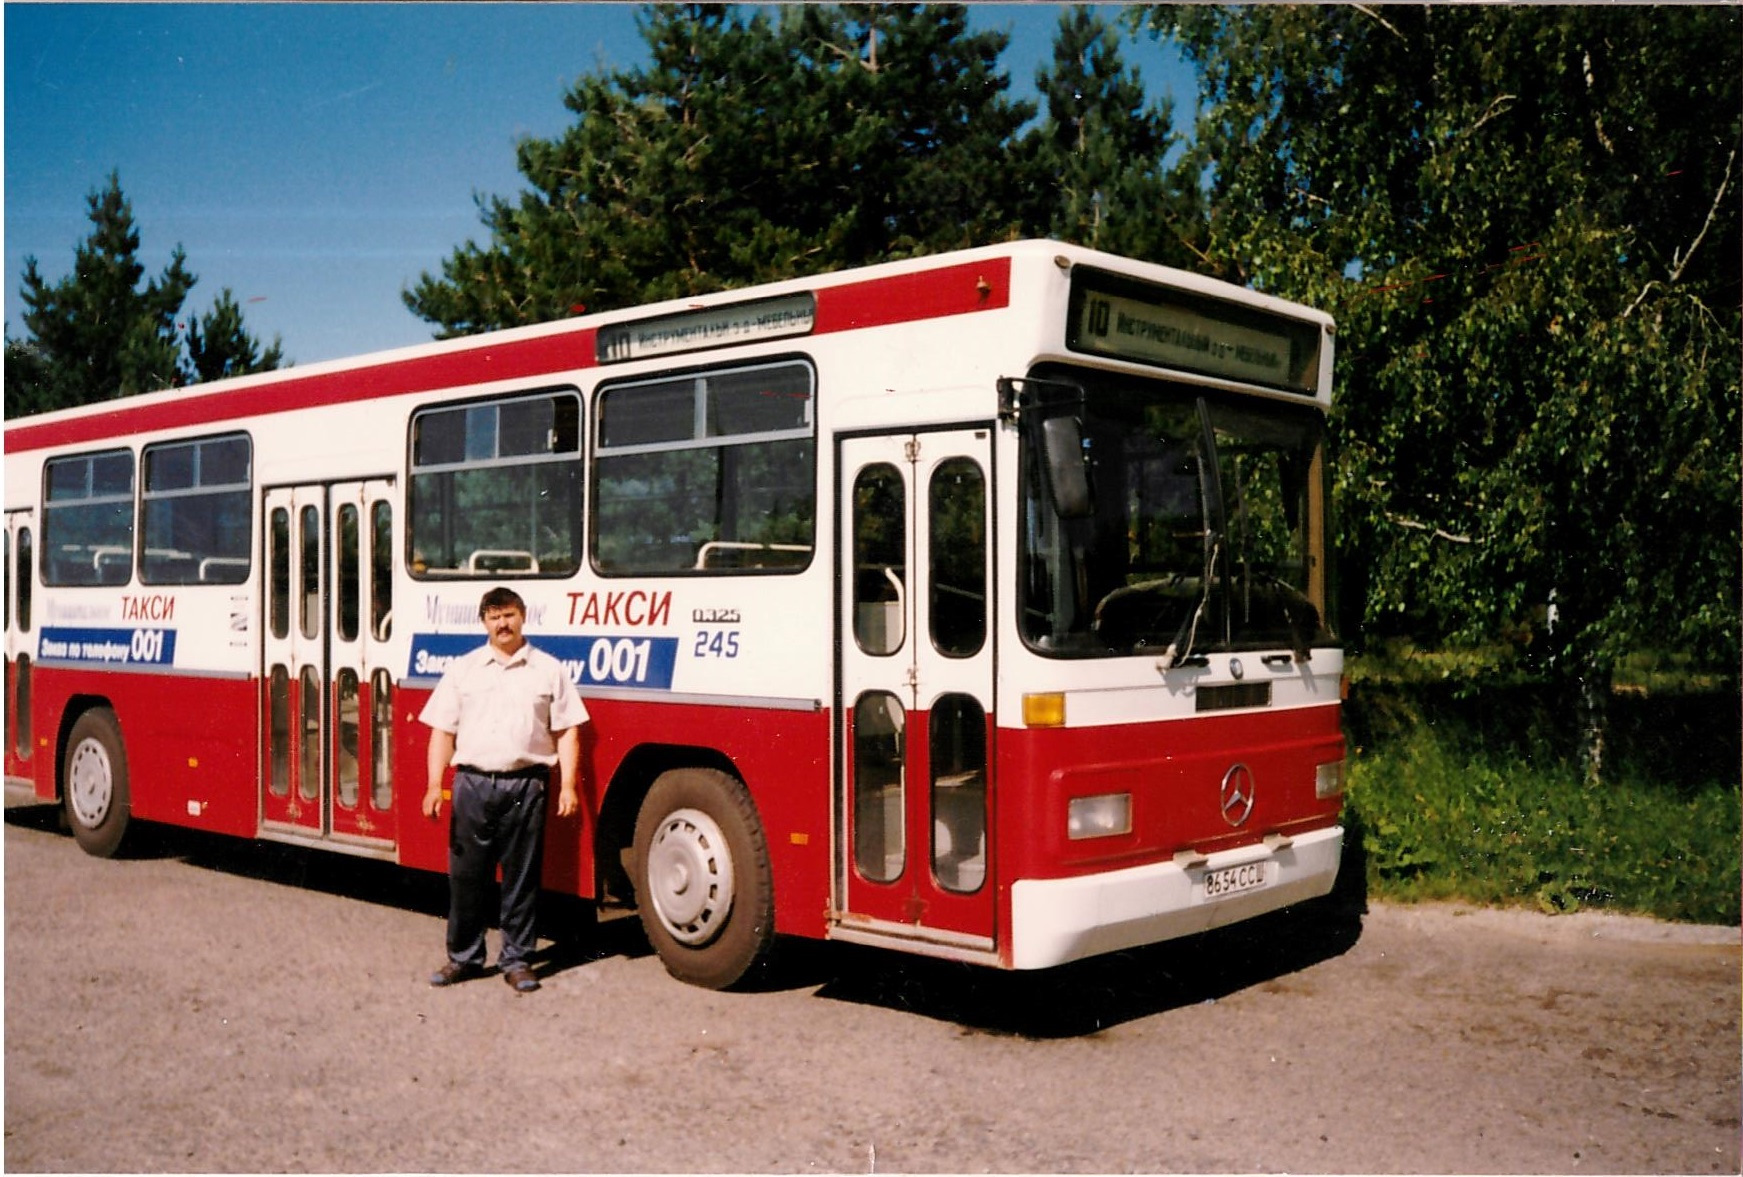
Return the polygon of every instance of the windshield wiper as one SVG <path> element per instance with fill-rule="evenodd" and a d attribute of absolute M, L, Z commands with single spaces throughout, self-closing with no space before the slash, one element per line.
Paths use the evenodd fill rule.
<path fill-rule="evenodd" d="M 1191 662 L 1197 665 L 1208 664 L 1208 659 L 1201 655 L 1202 661 L 1194 660 L 1192 652 L 1200 622 L 1210 605 L 1218 557 L 1228 532 L 1215 433 L 1207 401 L 1201 396 L 1196 405 L 1200 426 L 1200 451 L 1198 467 L 1202 503 L 1206 526 L 1206 556 L 1199 600 L 1162 656 L 1162 669 L 1170 669 Z"/>
<path fill-rule="evenodd" d="M 1213 531 L 1202 578 L 1202 591 L 1196 605 L 1183 621 L 1173 640 L 1162 654 L 1162 669 L 1172 669 L 1183 664 L 1208 665 L 1208 657 L 1202 654 L 1195 657 L 1191 651 L 1196 640 L 1198 625 L 1208 606 L 1212 587 L 1212 579 L 1222 540 Z"/>

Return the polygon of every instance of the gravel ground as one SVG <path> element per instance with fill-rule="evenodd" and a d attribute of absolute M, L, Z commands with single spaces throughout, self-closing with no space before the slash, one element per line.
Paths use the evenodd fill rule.
<path fill-rule="evenodd" d="M 1274 916 L 1247 927 L 1031 976 L 1000 974 L 835 945 L 801 946 L 761 991 L 722 995 L 669 980 L 631 920 L 595 925 L 581 904 L 547 903 L 543 991 L 521 997 L 493 977 L 437 992 L 424 979 L 441 958 L 444 881 L 371 863 L 175 832 L 154 833 L 140 856 L 108 862 L 85 858 L 42 807 L 9 808 L 5 833 L 5 1168 L 11 1171 L 844 1172 L 1739 1172 L 1740 932 L 1631 919 L 1376 904 Z"/>

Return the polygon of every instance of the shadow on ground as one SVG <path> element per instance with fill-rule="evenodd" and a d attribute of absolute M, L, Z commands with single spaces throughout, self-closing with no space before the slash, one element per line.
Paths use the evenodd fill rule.
<path fill-rule="evenodd" d="M 447 876 L 377 860 L 269 841 L 252 840 L 138 821 L 132 828 L 121 857 L 134 860 L 178 860 L 196 868 L 388 906 L 444 920 L 448 910 Z M 540 899 L 539 935 L 550 942 L 534 960 L 535 971 L 542 977 L 611 956 L 642 957 L 652 952 L 635 919 L 597 920 L 593 903 L 566 896 L 547 894 Z M 65 835 L 70 853 L 78 853 L 57 805 L 7 807 L 4 817 L 9 824 Z M 439 928 L 429 950 L 431 968 L 440 963 L 442 947 Z"/>
<path fill-rule="evenodd" d="M 1366 865 L 1359 821 L 1346 824 L 1344 857 L 1335 889 L 1330 896 L 1223 929 L 1034 972 L 1008 972 L 840 944 L 803 944 L 784 967 L 802 976 L 808 967 L 820 998 L 879 1006 L 955 1024 L 968 1032 L 1045 1039 L 1091 1036 L 1123 1023 L 1220 998 L 1298 972 L 1348 952 L 1359 940 L 1367 907 Z"/>
<path fill-rule="evenodd" d="M 1367 902 L 1360 829 L 1352 821 L 1337 889 L 1329 897 L 1216 931 L 1031 973 L 1008 972 L 838 943 L 782 940 L 771 964 L 736 987 L 751 993 L 813 989 L 818 998 L 875 1006 L 960 1025 L 965 1031 L 1040 1039 L 1089 1036 L 1129 1021 L 1216 999 L 1291 974 L 1347 952 L 1359 939 Z M 379 904 L 445 920 L 449 898 L 446 877 L 389 863 L 300 847 L 139 823 L 125 855 L 135 859 L 177 859 L 197 868 Z M 541 978 L 612 957 L 642 958 L 652 951 L 636 918 L 598 918 L 592 902 L 547 893 L 541 901 L 539 934 L 549 942 L 533 963 Z M 58 806 L 7 808 L 8 824 L 64 834 Z M 431 960 L 439 960 L 440 939 L 431 943 Z"/>
<path fill-rule="evenodd" d="M 1209 1001 L 1297 972 L 1347 952 L 1360 936 L 1362 909 L 1334 897 L 1278 912 L 1230 928 L 1076 962 L 1041 972 L 1006 972 L 838 945 L 833 977 L 818 988 L 819 997 L 880 1006 L 956 1024 L 968 1031 L 1040 1039 L 1090 1036 L 1130 1021 Z"/>

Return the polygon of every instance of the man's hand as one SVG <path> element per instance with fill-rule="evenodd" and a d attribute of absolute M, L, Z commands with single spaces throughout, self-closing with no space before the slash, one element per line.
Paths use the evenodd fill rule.
<path fill-rule="evenodd" d="M 579 727 L 572 727 L 557 733 L 558 747 L 560 791 L 557 806 L 557 816 L 570 817 L 578 811 L 579 805 L 576 782 L 579 776 L 581 742 Z"/>
<path fill-rule="evenodd" d="M 442 800 L 441 786 L 445 778 L 446 770 L 453 757 L 456 739 L 455 734 L 437 729 L 432 731 L 427 751 L 426 766 L 427 789 L 422 801 L 421 810 L 427 817 L 434 819 L 440 815 Z"/>

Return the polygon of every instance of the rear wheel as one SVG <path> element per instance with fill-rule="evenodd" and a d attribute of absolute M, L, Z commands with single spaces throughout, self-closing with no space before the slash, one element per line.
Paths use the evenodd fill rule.
<path fill-rule="evenodd" d="M 87 853 L 99 857 L 113 857 L 120 849 L 130 824 L 130 799 L 126 758 L 118 723 L 109 708 L 94 708 L 81 714 L 70 731 L 62 773 L 62 792 L 64 812 L 77 842 Z"/>
<path fill-rule="evenodd" d="M 678 769 L 662 774 L 655 782 L 640 808 L 635 835 L 635 880 L 640 918 L 650 941 L 670 973 L 681 980 L 711 989 L 730 988 L 767 957 L 775 938 L 772 875 L 765 835 L 748 790 L 735 777 L 710 769 Z"/>

